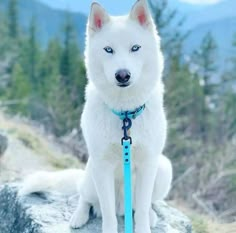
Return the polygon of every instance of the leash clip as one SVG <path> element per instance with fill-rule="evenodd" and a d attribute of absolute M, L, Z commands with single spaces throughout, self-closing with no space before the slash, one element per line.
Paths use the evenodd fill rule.
<path fill-rule="evenodd" d="M 132 120 L 127 116 L 127 112 L 126 111 L 126 116 L 123 120 L 123 124 L 122 129 L 124 133 L 124 137 L 121 139 L 121 143 L 123 146 L 123 143 L 126 139 L 126 141 L 129 140 L 130 140 L 130 144 L 132 144 L 132 139 L 128 134 L 129 129 L 132 127 Z"/>

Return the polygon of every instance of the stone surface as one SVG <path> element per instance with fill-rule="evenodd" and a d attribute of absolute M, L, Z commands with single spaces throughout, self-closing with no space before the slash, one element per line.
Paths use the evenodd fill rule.
<path fill-rule="evenodd" d="M 81 229 L 75 230 L 71 230 L 68 225 L 68 222 L 77 202 L 76 197 L 68 199 L 59 195 L 45 194 L 35 194 L 19 199 L 17 196 L 18 184 L 1 186 L 0 191 L 0 233 L 101 233 L 101 218 L 95 218 L 92 214 L 89 223 Z M 192 233 L 191 224 L 188 218 L 176 210 L 161 202 L 154 206 L 158 216 L 158 224 L 157 228 L 152 230 L 152 233 Z M 119 233 L 123 233 L 123 219 L 119 219 Z"/>

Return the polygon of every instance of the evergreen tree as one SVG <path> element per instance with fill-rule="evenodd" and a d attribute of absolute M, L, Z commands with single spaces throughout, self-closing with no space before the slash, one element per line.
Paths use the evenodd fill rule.
<path fill-rule="evenodd" d="M 202 110 L 203 118 L 205 119 L 202 123 L 202 130 L 201 128 L 203 140 L 204 141 L 213 137 L 214 133 L 213 131 L 214 119 L 212 119 L 211 113 L 216 107 L 216 94 L 215 96 L 217 86 L 212 79 L 215 75 L 217 68 L 215 61 L 217 50 L 217 46 L 215 41 L 213 37 L 209 31 L 202 41 L 199 49 L 194 51 L 193 56 L 193 62 L 197 67 L 196 76 L 201 84 L 203 88 L 204 101 L 202 106 Z"/>
<path fill-rule="evenodd" d="M 193 60 L 198 66 L 198 72 L 201 77 L 202 77 L 202 81 L 204 85 L 204 94 L 206 97 L 212 95 L 214 92 L 214 85 L 212 85 L 211 79 L 217 70 L 215 59 L 217 50 L 217 46 L 215 41 L 211 33 L 209 32 L 208 32 L 205 37 L 204 37 L 200 46 L 199 50 L 195 50 L 193 55 L 194 59 Z"/>
<path fill-rule="evenodd" d="M 59 40 L 55 39 L 52 39 L 49 43 L 46 51 L 42 54 L 42 58 L 40 59 L 39 72 L 39 76 L 41 81 L 40 90 L 40 94 L 45 102 L 49 105 L 50 105 L 49 96 L 51 91 L 53 90 L 54 86 L 58 84 L 60 77 L 60 62 L 62 50 L 62 48 Z"/>
<path fill-rule="evenodd" d="M 66 20 L 63 32 L 64 33 L 63 50 L 61 58 L 60 72 L 62 76 L 62 77 L 63 86 L 64 84 L 66 89 L 67 87 L 69 92 L 70 90 L 73 73 L 73 66 L 72 68 L 73 58 L 74 60 L 76 55 L 77 49 L 75 37 L 73 25 L 72 25 L 69 13 L 67 13 L 66 18 Z M 75 51 L 72 50 L 76 49 L 75 50 Z"/>
<path fill-rule="evenodd" d="M 153 17 L 155 22 L 157 26 L 158 31 L 162 39 L 162 47 L 167 59 L 166 60 L 170 61 L 173 56 L 179 55 L 179 53 L 181 49 L 183 41 L 186 39 L 189 34 L 189 32 L 183 32 L 182 27 L 184 23 L 184 18 L 179 16 L 177 10 L 169 8 L 168 1 L 166 0 L 162 0 L 156 1 L 150 0 L 149 2 L 153 13 Z"/>
<path fill-rule="evenodd" d="M 37 65 L 38 51 L 38 47 L 36 39 L 36 25 L 35 18 L 32 18 L 29 31 L 29 55 L 28 53 L 29 59 L 29 75 L 31 80 L 32 86 L 33 91 L 38 91 L 39 83 L 40 85 L 40 80 L 38 80 L 37 73 Z"/>
<path fill-rule="evenodd" d="M 44 64 L 41 70 L 44 74 L 47 78 L 44 83 L 44 90 L 50 87 L 50 92 L 46 99 L 49 111 L 53 120 L 54 132 L 58 135 L 64 134 L 74 128 L 78 127 L 79 118 L 84 100 L 84 89 L 86 81 L 84 64 L 79 51 L 74 28 L 71 22 L 69 14 L 67 14 L 65 24 L 63 30 L 63 44 L 61 47 L 55 40 L 50 43 L 46 53 L 46 57 L 42 60 Z"/>
<path fill-rule="evenodd" d="M 234 35 L 232 44 L 234 53 L 233 53 L 234 55 L 231 59 L 232 69 L 231 73 L 232 77 L 232 80 L 235 81 L 236 81 L 236 54 L 235 56 L 236 52 L 236 32 L 235 35 Z"/>
<path fill-rule="evenodd" d="M 33 17 L 31 21 L 28 35 L 24 41 L 23 39 L 19 53 L 19 61 L 26 74 L 27 75 L 29 80 L 30 80 L 32 93 L 30 94 L 33 96 L 38 96 L 41 83 L 41 80 L 39 76 L 39 70 L 40 53 L 40 49 L 37 42 L 36 35 L 37 30 L 36 25 L 36 21 L 34 17 Z"/>
<path fill-rule="evenodd" d="M 236 56 L 234 55 L 233 55 L 230 60 L 231 61 L 230 70 L 228 70 L 223 74 L 220 87 L 221 89 L 221 93 L 220 91 L 221 96 L 220 115 L 222 116 L 221 119 L 220 126 L 221 132 L 221 137 L 225 136 L 224 137 L 225 140 L 231 139 L 231 138 L 235 137 L 236 133 L 236 110 L 235 106 L 236 100 L 236 92 L 235 88 L 236 78 Z M 236 54 L 236 33 L 235 35 L 232 42 L 232 46 L 233 54 Z"/>
<path fill-rule="evenodd" d="M 72 105 L 76 108 L 82 104 L 84 99 L 83 96 L 85 83 L 86 83 L 84 63 L 81 57 L 75 35 L 75 31 L 73 26 L 69 15 L 67 15 L 64 30 L 64 40 L 60 66 L 61 80 L 62 84 L 66 90 L 72 102 Z"/>
<path fill-rule="evenodd" d="M 8 29 L 9 37 L 13 39 L 17 39 L 18 37 L 19 30 L 18 23 L 18 0 L 9 0 L 8 11 Z"/>
<path fill-rule="evenodd" d="M 10 85 L 8 89 L 7 95 L 7 99 L 11 101 L 15 101 L 17 103 L 11 106 L 10 107 L 10 111 L 15 114 L 20 113 L 24 115 L 28 115 L 28 108 L 27 110 L 28 105 L 27 104 L 29 100 L 30 88 L 30 83 L 22 68 L 19 64 L 15 64 L 12 74 L 11 79 Z"/>
<path fill-rule="evenodd" d="M 4 16 L 1 11 L 0 14 L 0 39 L 1 37 L 0 42 L 0 58 L 1 60 L 4 56 L 6 52 L 8 52 L 9 47 L 9 43 L 7 33 L 8 35 L 7 30 L 8 30 L 6 24 L 5 25 L 5 20 Z"/>
<path fill-rule="evenodd" d="M 202 105 L 203 99 L 203 91 L 201 86 L 197 78 L 190 71 L 189 64 L 183 64 L 180 62 L 181 58 L 177 55 L 172 61 L 169 69 L 165 79 L 166 87 L 165 103 L 167 107 L 167 111 L 169 127 L 169 133 L 167 149 L 169 155 L 174 159 L 178 160 L 180 156 L 192 154 L 196 151 L 199 145 L 200 141 L 199 127 L 202 123 L 203 119 L 201 112 Z"/>
<path fill-rule="evenodd" d="M 162 39 L 162 48 L 166 58 L 164 78 L 166 89 L 165 101 L 167 108 L 169 127 L 169 136 L 167 150 L 168 150 L 168 154 L 177 159 L 179 155 L 191 154 L 194 149 L 194 146 L 192 142 L 194 133 L 198 130 L 198 126 L 201 116 L 192 114 L 195 107 L 197 106 L 194 106 L 195 100 L 201 96 L 201 88 L 198 82 L 194 78 L 189 69 L 188 64 L 184 64 L 183 61 L 182 46 L 185 39 L 188 35 L 188 32 L 182 33 L 182 26 L 185 20 L 178 18 L 177 10 L 170 10 L 166 0 L 162 0 L 157 2 L 151 1 L 150 2 L 155 22 Z"/>

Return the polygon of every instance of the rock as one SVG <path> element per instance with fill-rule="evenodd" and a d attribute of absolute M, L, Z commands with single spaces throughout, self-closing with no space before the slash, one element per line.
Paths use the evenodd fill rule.
<path fill-rule="evenodd" d="M 0 157 L 3 155 L 6 150 L 8 145 L 8 141 L 7 137 L 4 136 L 0 134 Z"/>
<path fill-rule="evenodd" d="M 73 129 L 70 133 L 59 138 L 60 145 L 63 145 L 65 149 L 69 150 L 70 151 L 83 162 L 87 162 L 88 157 L 88 153 L 87 149 L 86 144 L 82 135 L 82 131 L 81 130 Z"/>
<path fill-rule="evenodd" d="M 101 219 L 94 217 L 91 210 L 91 217 L 88 224 L 81 229 L 75 230 L 69 230 L 68 222 L 77 202 L 76 198 L 66 199 L 65 197 L 54 194 L 35 194 L 19 199 L 17 196 L 17 191 L 19 188 L 18 184 L 4 185 L 0 189 L 0 232 L 3 233 L 101 233 Z M 157 228 L 152 230 L 152 233 L 192 233 L 191 224 L 189 219 L 178 211 L 168 206 L 167 204 L 161 202 L 154 206 L 158 216 L 158 224 Z M 119 233 L 123 233 L 123 219 L 119 218 Z"/>

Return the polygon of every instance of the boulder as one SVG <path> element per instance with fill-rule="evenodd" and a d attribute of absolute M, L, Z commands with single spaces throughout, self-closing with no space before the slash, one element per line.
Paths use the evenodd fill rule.
<path fill-rule="evenodd" d="M 20 186 L 19 184 L 9 184 L 1 187 L 0 190 L 0 232 L 3 233 L 101 233 L 101 219 L 94 217 L 91 210 L 91 216 L 87 225 L 80 229 L 76 230 L 71 230 L 69 227 L 68 222 L 77 203 L 77 197 L 73 197 L 69 199 L 57 194 L 34 194 L 21 198 L 16 195 Z M 156 204 L 154 207 L 158 217 L 158 224 L 157 228 L 153 229 L 151 233 L 192 233 L 191 224 L 189 219 L 177 210 L 169 206 L 164 201 Z M 123 233 L 124 224 L 122 218 L 119 218 L 119 233 Z"/>

